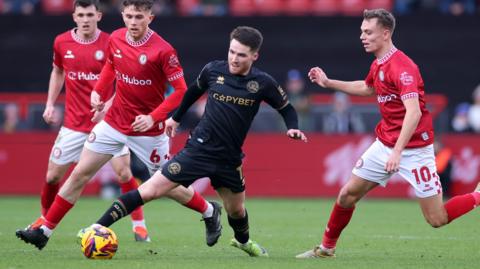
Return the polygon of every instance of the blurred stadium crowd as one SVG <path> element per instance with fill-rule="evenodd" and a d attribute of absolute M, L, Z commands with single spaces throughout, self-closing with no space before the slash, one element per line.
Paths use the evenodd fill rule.
<path fill-rule="evenodd" d="M 266 16 L 285 15 L 297 16 L 312 15 L 322 16 L 327 15 L 341 15 L 352 16 L 359 15 L 365 8 L 382 7 L 393 11 L 398 15 L 404 15 L 419 12 L 437 12 L 448 15 L 460 15 L 467 14 L 472 15 L 478 12 L 480 1 L 476 0 L 155 0 L 154 11 L 156 15 L 165 16 L 241 16 L 262 15 Z M 25 15 L 34 14 L 59 15 L 71 13 L 71 9 L 73 0 L 0 0 L 0 14 L 21 14 Z M 117 12 L 122 0 L 100 0 L 105 13 Z"/>

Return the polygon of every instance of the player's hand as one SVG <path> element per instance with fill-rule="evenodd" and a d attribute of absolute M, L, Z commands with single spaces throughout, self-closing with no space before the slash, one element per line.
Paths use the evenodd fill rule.
<path fill-rule="evenodd" d="M 105 108 L 104 110 L 100 111 L 95 110 L 94 113 L 93 117 L 91 119 L 92 122 L 97 123 L 101 121 L 105 116 L 106 112 Z"/>
<path fill-rule="evenodd" d="M 398 152 L 394 150 L 391 154 L 388 160 L 385 165 L 385 171 L 388 173 L 395 173 L 399 171 L 399 167 L 401 156 L 401 152 Z"/>
<path fill-rule="evenodd" d="M 154 121 L 151 115 L 139 115 L 135 117 L 135 121 L 132 123 L 132 127 L 133 131 L 138 132 L 143 132 L 147 131 L 152 128 L 155 122 Z"/>
<path fill-rule="evenodd" d="M 305 141 L 303 142 L 308 142 L 307 138 L 303 132 L 297 129 L 289 129 L 287 132 L 287 136 L 293 139 L 300 140 Z"/>
<path fill-rule="evenodd" d="M 54 115 L 55 111 L 55 107 L 52 105 L 47 105 L 45 108 L 43 115 L 43 118 L 47 124 L 52 124 L 56 123 L 56 120 Z"/>
<path fill-rule="evenodd" d="M 102 111 L 104 109 L 104 105 L 105 105 L 103 101 L 101 101 L 101 98 L 99 94 L 94 90 L 91 93 L 91 103 L 92 111 L 94 110 L 98 111 Z"/>
<path fill-rule="evenodd" d="M 308 76 L 309 78 L 312 83 L 315 83 L 319 85 L 324 88 L 326 88 L 329 80 L 327 76 L 323 70 L 321 68 L 317 67 L 312 67 L 308 74 Z"/>
<path fill-rule="evenodd" d="M 177 122 L 171 118 L 169 118 L 165 123 L 165 132 L 167 135 L 168 136 L 172 138 L 176 135 L 177 128 L 178 128 L 180 123 L 178 122 Z"/>

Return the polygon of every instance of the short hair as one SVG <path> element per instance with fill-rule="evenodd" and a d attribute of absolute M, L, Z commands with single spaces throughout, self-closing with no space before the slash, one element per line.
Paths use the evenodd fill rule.
<path fill-rule="evenodd" d="M 138 10 L 145 10 L 143 11 L 151 10 L 153 6 L 153 0 L 124 0 L 123 2 L 123 6 L 124 8 L 132 5 Z"/>
<path fill-rule="evenodd" d="M 238 26 L 231 32 L 230 36 L 230 40 L 234 39 L 238 41 L 242 44 L 246 46 L 250 47 L 251 50 L 256 52 L 259 51 L 261 46 L 263 42 L 263 37 L 260 31 L 252 27 L 246 26 Z"/>
<path fill-rule="evenodd" d="M 373 9 L 369 10 L 365 9 L 363 13 L 363 18 L 367 20 L 373 18 L 377 18 L 377 23 L 381 25 L 385 28 L 389 30 L 393 33 L 395 28 L 396 24 L 395 18 L 392 13 L 384 9 L 380 8 L 381 9 Z"/>
<path fill-rule="evenodd" d="M 73 6 L 74 9 L 79 6 L 84 8 L 88 7 L 92 5 L 98 10 L 99 10 L 99 1 L 97 0 L 75 0 Z"/>

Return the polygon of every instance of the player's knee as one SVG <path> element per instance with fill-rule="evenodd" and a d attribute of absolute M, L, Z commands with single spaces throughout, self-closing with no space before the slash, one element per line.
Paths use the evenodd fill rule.
<path fill-rule="evenodd" d="M 119 182 L 124 183 L 129 181 L 132 177 L 133 176 L 129 168 L 123 168 L 118 171 L 116 171 L 117 177 L 119 181 Z"/>
<path fill-rule="evenodd" d="M 62 174 L 61 176 L 60 174 L 48 171 L 46 177 L 46 182 L 49 184 L 56 184 L 60 182 L 62 178 Z"/>
<path fill-rule="evenodd" d="M 225 209 L 230 217 L 237 218 L 243 218 L 245 215 L 245 209 L 243 204 L 235 205 L 230 204 L 228 207 L 226 205 Z"/>
<path fill-rule="evenodd" d="M 348 208 L 353 207 L 359 199 L 354 193 L 345 188 L 342 188 L 340 192 L 338 197 L 337 202 L 341 207 Z"/>
<path fill-rule="evenodd" d="M 439 228 L 447 224 L 448 224 L 448 218 L 443 216 L 431 215 L 430 216 L 426 216 L 426 221 L 434 228 Z"/>

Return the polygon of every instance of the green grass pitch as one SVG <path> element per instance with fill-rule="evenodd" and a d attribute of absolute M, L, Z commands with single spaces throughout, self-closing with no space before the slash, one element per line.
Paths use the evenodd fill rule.
<path fill-rule="evenodd" d="M 252 258 L 228 244 L 232 234 L 225 215 L 222 216 L 223 234 L 215 247 L 206 247 L 204 235 L 204 225 L 199 215 L 169 200 L 154 201 L 144 207 L 152 243 L 137 243 L 133 241 L 130 220 L 126 218 L 111 226 L 119 238 L 119 250 L 112 260 L 101 261 L 85 259 L 75 241 L 75 235 L 80 228 L 88 226 L 101 215 L 111 202 L 92 198 L 82 198 L 57 228 L 48 245 L 41 251 L 17 239 L 14 234 L 15 230 L 24 227 L 38 216 L 39 199 L 28 197 L 0 197 L 0 269 L 59 268 L 113 268 L 117 269 L 170 268 L 247 268 L 252 269 L 263 268 L 288 269 L 307 268 L 417 268 L 478 268 L 480 255 L 480 212 L 475 211 L 441 229 L 433 229 L 424 221 L 416 201 L 392 200 L 366 200 L 359 203 L 349 226 L 344 231 L 337 247 L 337 259 L 296 260 L 293 256 L 312 247 L 319 242 L 334 200 L 286 199 L 248 199 L 247 203 L 250 219 L 250 232 L 252 239 L 257 241 L 269 251 L 270 258 Z"/>

